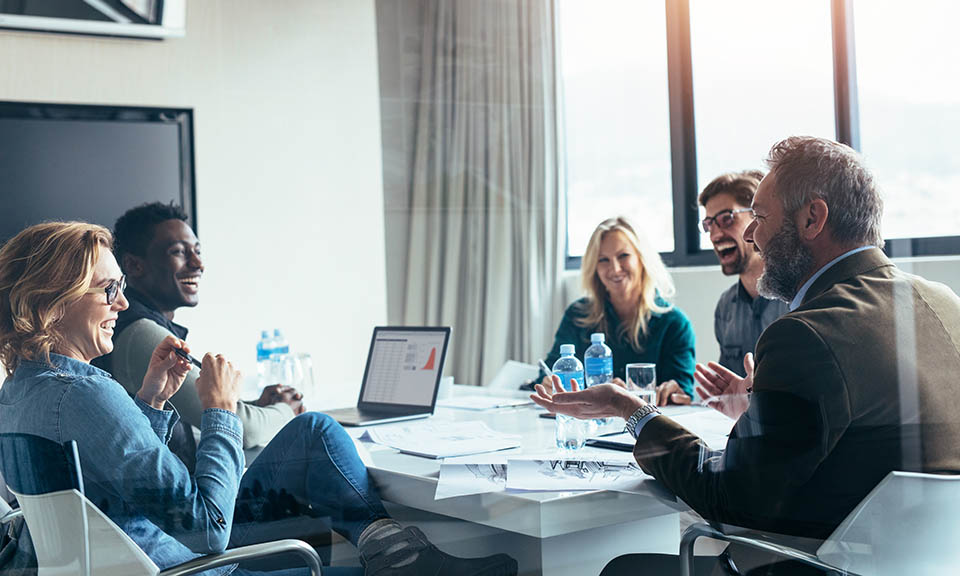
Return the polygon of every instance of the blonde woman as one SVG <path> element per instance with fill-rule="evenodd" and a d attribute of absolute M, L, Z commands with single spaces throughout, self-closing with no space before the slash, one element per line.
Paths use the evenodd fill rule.
<path fill-rule="evenodd" d="M 590 345 L 590 334 L 604 332 L 606 343 L 613 352 L 615 382 L 623 385 L 625 364 L 637 362 L 655 363 L 658 383 L 658 404 L 689 403 L 693 393 L 693 376 L 695 364 L 695 341 L 693 329 L 686 315 L 667 300 L 674 295 L 674 285 L 660 257 L 647 240 L 626 217 L 605 219 L 594 231 L 582 259 L 582 282 L 586 295 L 569 306 L 556 333 L 554 344 L 546 359 L 548 367 L 559 358 L 561 344 L 574 344 L 579 358 Z"/>

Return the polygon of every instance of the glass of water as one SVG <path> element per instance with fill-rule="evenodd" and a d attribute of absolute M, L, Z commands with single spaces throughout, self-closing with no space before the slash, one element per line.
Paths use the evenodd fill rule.
<path fill-rule="evenodd" d="M 652 404 L 656 404 L 656 375 L 655 364 L 651 363 L 631 363 L 626 365 L 626 382 L 628 391 L 638 396 L 645 401 Z"/>

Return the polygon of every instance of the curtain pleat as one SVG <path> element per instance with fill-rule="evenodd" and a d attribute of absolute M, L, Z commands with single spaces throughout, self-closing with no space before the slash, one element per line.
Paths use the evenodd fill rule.
<path fill-rule="evenodd" d="M 557 159 L 554 17 L 552 0 L 426 0 L 422 2 L 424 31 L 412 177 L 404 317 L 407 324 L 452 325 L 453 333 L 447 371 L 459 382 L 479 385 L 489 382 L 506 359 L 534 361 L 548 350 L 560 309 L 559 278 L 563 263 L 562 212 Z"/>

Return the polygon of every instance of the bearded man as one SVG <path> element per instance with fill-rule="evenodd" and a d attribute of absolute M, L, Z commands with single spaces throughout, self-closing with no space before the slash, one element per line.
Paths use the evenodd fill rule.
<path fill-rule="evenodd" d="M 956 374 L 960 373 L 960 299 L 947 287 L 901 271 L 880 251 L 882 203 L 874 178 L 854 149 L 822 138 L 791 137 L 773 146 L 767 160 L 771 171 L 762 179 L 752 202 L 752 221 L 743 233 L 744 240 L 757 246 L 765 268 L 758 280 L 759 294 L 789 302 L 790 311 L 765 329 L 757 344 L 755 369 L 748 354 L 743 378 L 715 363 L 697 366 L 698 393 L 710 404 L 736 420 L 724 451 L 713 451 L 701 439 L 647 403 L 617 386 L 601 385 L 575 392 L 554 392 L 539 386 L 534 401 L 551 411 L 582 418 L 620 416 L 627 420 L 627 430 L 637 439 L 634 452 L 637 463 L 707 520 L 803 539 L 795 545 L 813 551 L 889 472 L 896 470 L 935 473 L 960 473 L 960 399 L 956 393 Z M 602 574 L 664 574 L 679 571 L 677 556 L 617 557 Z M 697 561 L 696 574 L 720 574 L 728 556 L 742 567 L 767 562 L 732 543 L 720 558 Z M 797 566 L 781 565 L 774 573 L 801 573 Z"/>

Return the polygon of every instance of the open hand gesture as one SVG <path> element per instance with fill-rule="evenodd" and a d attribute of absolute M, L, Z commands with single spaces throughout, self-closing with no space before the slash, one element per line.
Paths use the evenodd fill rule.
<path fill-rule="evenodd" d="M 754 358 L 752 353 L 748 353 L 744 359 L 744 366 L 746 377 L 741 377 L 719 364 L 711 361 L 705 366 L 701 364 L 697 364 L 694 376 L 698 383 L 697 392 L 703 399 L 704 404 L 713 408 L 733 419 L 738 419 L 747 409 L 749 405 L 748 390 L 752 389 L 754 369 Z"/>
<path fill-rule="evenodd" d="M 571 392 L 564 391 L 560 385 L 559 378 L 554 376 L 550 387 L 543 384 L 536 385 L 536 393 L 529 396 L 533 401 L 553 413 L 563 414 L 583 419 L 610 417 L 617 417 L 629 418 L 634 412 L 645 404 L 642 400 L 615 384 L 596 385 L 581 391 L 575 380 L 571 382 Z"/>

